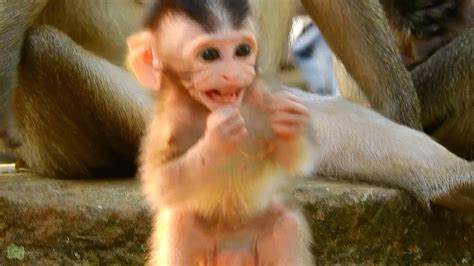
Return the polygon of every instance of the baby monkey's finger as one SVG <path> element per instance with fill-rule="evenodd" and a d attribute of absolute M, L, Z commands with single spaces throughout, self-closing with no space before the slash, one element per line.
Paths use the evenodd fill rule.
<path fill-rule="evenodd" d="M 296 113 L 292 113 L 286 112 L 278 111 L 273 114 L 271 121 L 274 123 L 299 124 L 303 124 L 307 122 L 308 118 L 307 116 Z"/>
<path fill-rule="evenodd" d="M 243 118 L 240 114 L 241 113 L 236 113 L 238 114 L 233 115 L 227 119 L 224 123 L 224 125 L 226 128 L 233 127 L 235 125 L 240 125 L 245 126 L 245 122 Z"/>
<path fill-rule="evenodd" d="M 229 112 L 225 114 L 225 117 L 223 118 L 222 123 L 226 126 L 230 125 L 236 122 L 236 121 L 243 120 L 242 116 L 240 114 L 239 110 L 236 108 L 229 110 Z"/>
<path fill-rule="evenodd" d="M 283 124 L 280 123 L 272 125 L 272 127 L 276 134 L 287 137 L 292 137 L 302 132 L 302 126 L 297 124 Z"/>
<path fill-rule="evenodd" d="M 299 102 L 300 101 L 298 97 L 295 95 L 289 92 L 285 91 L 277 93 L 277 96 L 283 97 L 293 101 Z"/>
<path fill-rule="evenodd" d="M 231 132 L 237 129 L 241 128 L 245 128 L 245 124 L 242 119 L 241 121 L 239 118 L 239 120 L 235 120 L 230 124 L 226 125 L 226 128 L 227 132 Z"/>
<path fill-rule="evenodd" d="M 230 132 L 229 137 L 231 142 L 236 143 L 237 143 L 243 140 L 248 134 L 248 132 L 246 128 L 244 127 L 238 127 L 240 128 L 235 128 L 234 130 Z"/>
<path fill-rule="evenodd" d="M 293 113 L 297 113 L 302 115 L 309 116 L 309 112 L 307 108 L 302 104 L 300 102 L 287 99 L 281 99 L 276 101 L 271 105 L 270 110 L 275 111 L 282 110 L 280 111 L 285 111 Z"/>

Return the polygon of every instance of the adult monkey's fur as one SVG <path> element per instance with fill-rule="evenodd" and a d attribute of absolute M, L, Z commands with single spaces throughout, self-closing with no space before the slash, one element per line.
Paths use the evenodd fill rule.
<path fill-rule="evenodd" d="M 381 0 L 395 38 L 396 43 L 407 67 L 410 71 L 414 86 L 401 80 L 389 83 L 400 84 L 390 91 L 385 87 L 368 87 L 358 80 L 358 84 L 346 73 L 346 69 L 357 79 L 350 70 L 350 65 L 336 64 L 336 74 L 342 94 L 346 98 L 376 109 L 380 110 L 380 105 L 392 106 L 393 110 L 403 114 L 406 110 L 419 109 L 419 116 L 415 117 L 418 125 L 440 143 L 456 154 L 470 160 L 474 159 L 474 45 L 474 0 L 448 0 L 444 1 L 426 0 Z M 409 126 L 414 126 L 408 120 L 399 120 L 391 113 L 383 113 L 388 117 Z M 358 54 L 361 50 L 356 48 L 354 54 Z M 399 61 L 391 64 L 399 66 Z M 381 74 L 377 71 L 368 73 Z M 403 74 L 399 78 L 407 76 Z"/>
<path fill-rule="evenodd" d="M 370 99 L 372 107 L 394 120 L 398 122 L 402 122 L 416 128 L 421 128 L 418 122 L 419 114 L 419 107 L 414 104 L 408 104 L 402 112 L 396 105 L 406 99 L 416 99 L 416 94 L 408 72 L 401 66 L 402 62 L 397 52 L 394 40 L 389 31 L 388 25 L 378 0 L 351 1 L 337 0 L 302 0 L 307 12 L 317 24 L 331 48 L 344 64 L 348 71 L 363 88 L 371 91 L 385 88 L 380 92 L 383 96 Z M 298 5 L 298 1 L 285 1 L 252 0 L 256 11 L 256 16 L 265 18 L 258 21 L 264 26 L 259 29 L 265 33 L 261 39 L 266 44 L 263 48 L 262 55 L 265 59 L 267 53 L 272 55 L 272 62 L 264 65 L 264 73 L 276 73 L 279 65 L 274 63 L 280 61 L 285 52 L 286 45 L 288 38 L 288 33 L 292 22 L 290 12 L 296 12 Z M 391 101 L 380 101 L 387 98 Z M 399 88 L 406 88 L 404 91 Z"/>
<path fill-rule="evenodd" d="M 0 117 L 10 116 L 17 126 L 10 133 L 20 132 L 12 138 L 19 141 L 20 146 L 12 152 L 35 173 L 55 177 L 84 178 L 101 175 L 130 175 L 134 173 L 135 156 L 140 138 L 144 130 L 146 113 L 151 101 L 132 76 L 122 68 L 126 53 L 126 37 L 139 28 L 142 6 L 139 0 L 81 0 L 77 1 L 61 0 L 22 0 L 18 1 L 0 1 Z"/>
<path fill-rule="evenodd" d="M 9 102 L 10 91 L 4 85 L 13 82 L 20 58 L 19 84 L 16 88 L 13 103 L 21 144 L 14 152 L 33 172 L 52 177 L 79 178 L 133 173 L 138 141 L 143 132 L 151 102 L 129 73 L 110 62 L 119 62 L 124 57 L 125 47 L 116 50 L 116 57 L 110 55 L 111 45 L 125 43 L 125 36 L 133 32 L 141 16 L 140 9 L 133 0 L 77 0 L 26 1 L 2 1 L 0 7 L 0 65 L 1 103 Z M 342 178 L 359 178 L 375 183 L 400 187 L 411 192 L 425 203 L 433 201 L 455 208 L 473 210 L 474 167 L 438 146 L 422 134 L 406 130 L 371 111 L 340 99 L 321 99 L 304 93 L 311 107 L 316 128 L 321 130 L 317 141 L 326 147 L 321 151 L 322 164 L 319 173 Z M 372 98 L 372 106 L 397 121 L 405 121 L 414 127 L 422 127 L 416 124 L 419 113 L 415 104 L 408 99 L 415 101 L 417 97 L 408 73 L 403 67 L 378 1 L 304 0 L 303 4 L 314 19 L 336 54 L 362 88 L 380 93 L 384 96 Z M 260 23 L 260 31 L 271 33 L 260 40 L 262 55 L 269 54 L 276 57 L 274 63 L 282 53 L 276 52 L 287 44 L 277 43 L 286 38 L 290 23 L 289 14 L 298 3 L 292 0 L 252 0 L 252 5 L 270 7 L 259 14 L 274 15 L 269 24 Z M 106 31 L 89 39 L 80 34 L 74 35 L 74 30 L 87 25 Z M 272 73 L 272 63 L 263 64 L 265 73 Z M 84 47 L 93 50 L 97 55 L 87 52 Z M 36 26 L 49 21 L 49 26 Z M 278 17 L 284 17 L 286 21 L 278 22 Z M 90 29 L 75 32 L 88 33 Z M 437 151 L 425 156 L 427 151 Z M 73 40 L 66 35 L 71 34 Z"/>
<path fill-rule="evenodd" d="M 296 1 L 289 1 L 285 0 L 281 1 L 255 0 L 250 0 L 252 7 L 252 14 L 255 18 L 255 21 L 260 24 L 260 29 L 258 33 L 258 41 L 260 44 L 264 44 L 259 55 L 259 67 L 262 73 L 270 78 L 276 78 L 277 73 L 281 62 L 288 53 L 288 34 L 291 29 L 292 21 L 297 9 Z M 270 10 L 274 10 L 276 12 L 267 12 Z"/>
<path fill-rule="evenodd" d="M 443 1 L 427 0 L 405 1 L 383 0 L 384 7 L 395 35 L 399 49 L 411 74 L 420 101 L 421 111 L 421 122 L 425 131 L 446 147 L 457 154 L 470 160 L 474 159 L 474 31 L 474 0 L 447 0 Z"/>

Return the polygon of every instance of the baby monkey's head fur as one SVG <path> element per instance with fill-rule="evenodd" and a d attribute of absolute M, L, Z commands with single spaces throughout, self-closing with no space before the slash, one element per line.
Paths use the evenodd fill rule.
<path fill-rule="evenodd" d="M 215 31 L 222 27 L 223 24 L 230 24 L 235 28 L 240 28 L 242 24 L 250 15 L 250 8 L 248 0 L 150 0 L 148 4 L 143 22 L 144 27 L 150 29 L 155 29 L 164 16 L 175 13 L 179 13 L 187 16 L 203 27 L 206 31 L 211 32 Z"/>

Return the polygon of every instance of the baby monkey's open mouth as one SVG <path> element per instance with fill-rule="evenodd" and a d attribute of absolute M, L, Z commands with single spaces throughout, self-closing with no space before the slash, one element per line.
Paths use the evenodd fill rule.
<path fill-rule="evenodd" d="M 213 89 L 206 92 L 206 95 L 214 102 L 221 105 L 224 104 L 230 104 L 234 103 L 238 100 L 242 91 L 241 87 L 237 89 L 224 91 L 220 90 Z"/>

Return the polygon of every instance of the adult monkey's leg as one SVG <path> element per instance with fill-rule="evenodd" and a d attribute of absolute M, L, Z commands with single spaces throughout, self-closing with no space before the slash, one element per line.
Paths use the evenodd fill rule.
<path fill-rule="evenodd" d="M 288 40 L 291 29 L 293 18 L 299 6 L 298 0 L 249 0 L 252 8 L 252 14 L 255 18 L 258 28 L 258 42 L 260 45 L 259 49 L 258 62 L 260 75 L 262 75 L 270 80 L 278 79 L 278 74 L 282 60 L 288 53 Z"/>
<path fill-rule="evenodd" d="M 474 165 L 458 158 L 423 134 L 390 122 L 361 107 L 340 101 L 326 104 L 320 101 L 310 102 L 309 106 L 312 110 L 313 119 L 321 145 L 320 153 L 321 157 L 320 174 L 344 178 L 356 178 L 374 183 L 400 187 L 411 192 L 422 202 L 432 202 L 456 209 L 470 211 L 474 211 Z M 380 5 L 376 0 L 345 1 L 341 0 L 302 0 L 307 11 L 320 28 L 328 43 L 370 102 L 371 106 L 390 118 L 416 128 L 421 128 L 420 103 L 411 77 L 404 67 Z"/>
<path fill-rule="evenodd" d="M 357 179 L 375 184 L 401 188 L 415 196 L 423 205 L 427 206 L 431 203 L 442 205 L 457 210 L 474 212 L 474 163 L 461 159 L 425 134 L 407 127 L 395 123 L 372 110 L 350 102 L 341 98 L 319 97 L 313 94 L 294 89 L 290 91 L 297 96 L 309 108 L 318 144 L 316 147 L 319 159 L 315 170 L 318 175 L 351 180 Z"/>
<path fill-rule="evenodd" d="M 62 33 L 48 26 L 43 26 L 31 31 L 26 39 L 20 68 L 19 85 L 15 93 L 14 107 L 17 114 L 17 122 L 23 141 L 22 145 L 14 151 L 16 156 L 25 162 L 32 171 L 46 176 L 64 178 L 85 178 L 99 175 L 114 176 L 132 175 L 135 168 L 135 159 L 141 135 L 145 128 L 146 116 L 151 104 L 149 97 L 139 86 L 131 74 L 120 68 L 87 52 Z"/>
<path fill-rule="evenodd" d="M 457 38 L 434 54 L 425 62 L 417 67 L 411 72 L 414 83 L 417 89 L 421 105 L 422 113 L 422 123 L 424 128 L 438 141 L 446 147 L 460 156 L 470 159 L 474 159 L 474 28 Z"/>
<path fill-rule="evenodd" d="M 48 2 L 47 0 L 37 0 L 35 1 L 1 1 L 0 6 L 0 86 L 0 139 L 3 143 L 10 147 L 19 145 L 21 141 L 18 135 L 15 123 L 12 105 L 12 95 L 17 83 L 18 65 L 20 60 L 25 31 L 30 27 L 38 15 Z"/>
<path fill-rule="evenodd" d="M 419 101 L 408 71 L 404 67 L 393 38 L 391 34 L 383 11 L 378 0 L 360 0 L 356 1 L 346 0 L 301 0 L 307 12 L 316 23 L 331 48 L 344 65 L 348 72 L 352 76 L 368 99 L 372 107 L 393 120 L 417 129 L 421 129 Z"/>

